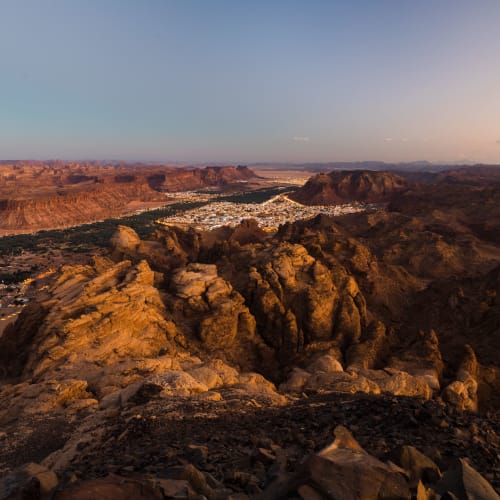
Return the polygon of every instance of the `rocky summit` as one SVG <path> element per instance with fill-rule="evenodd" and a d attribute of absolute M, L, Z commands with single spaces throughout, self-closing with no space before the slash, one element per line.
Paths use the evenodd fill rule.
<path fill-rule="evenodd" d="M 387 210 L 379 208 L 334 218 L 325 216 L 283 225 L 274 233 L 265 233 L 253 222 L 206 231 L 164 226 L 146 241 L 130 228 L 121 225 L 112 237 L 109 250 L 85 264 L 65 266 L 32 282 L 34 299 L 0 338 L 0 499 L 158 498 L 447 499 L 497 498 L 500 485 L 498 419 L 500 296 L 500 250 L 496 233 L 477 224 L 477 215 L 465 200 L 446 210 L 442 199 L 427 206 L 428 190 L 419 195 L 397 178 L 382 189 L 396 191 Z M 480 198 L 491 187 L 483 185 L 473 192 Z M 460 186 L 447 185 L 447 193 L 456 193 Z M 493 216 L 488 228 L 497 227 Z"/>
<path fill-rule="evenodd" d="M 358 170 L 346 171 L 339 170 L 328 173 L 321 173 L 310 178 L 304 186 L 291 195 L 294 200 L 307 205 L 323 205 L 340 204 L 353 201 L 369 203 L 382 203 L 390 201 L 393 195 L 408 190 L 409 182 L 397 174 L 381 171 Z"/>

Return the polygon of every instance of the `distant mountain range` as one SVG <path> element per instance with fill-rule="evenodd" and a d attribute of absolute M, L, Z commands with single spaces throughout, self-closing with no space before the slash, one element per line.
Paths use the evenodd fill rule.
<path fill-rule="evenodd" d="M 412 172 L 416 171 L 423 172 L 441 172 L 447 170 L 467 169 L 480 167 L 500 169 L 500 165 L 491 164 L 451 163 L 435 163 L 427 161 L 404 162 L 398 163 L 388 163 L 380 161 L 360 161 L 358 162 L 322 162 L 300 163 L 271 163 L 257 163 L 249 164 L 250 167 L 258 169 L 267 168 L 271 169 L 306 170 L 316 172 L 321 172 L 335 170 L 379 170 L 403 172 Z"/>

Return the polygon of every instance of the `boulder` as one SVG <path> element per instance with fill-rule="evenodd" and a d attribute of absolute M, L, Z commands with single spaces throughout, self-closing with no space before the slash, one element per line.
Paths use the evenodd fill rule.
<path fill-rule="evenodd" d="M 127 255 L 133 255 L 137 250 L 141 242 L 141 241 L 137 233 L 131 228 L 120 224 L 117 228 L 110 241 L 112 248 L 117 252 Z"/>
<path fill-rule="evenodd" d="M 193 399 L 200 401 L 220 401 L 223 399 L 221 394 L 219 392 L 210 390 L 208 391 L 193 395 Z"/>
<path fill-rule="evenodd" d="M 350 373 L 344 372 L 331 372 L 327 373 L 320 373 L 312 374 L 307 380 L 304 387 L 304 391 L 315 392 L 328 392 L 353 394 L 359 392 L 370 394 L 380 394 L 380 388 L 376 383 L 363 376 L 355 372 Z"/>
<path fill-rule="evenodd" d="M 220 378 L 223 385 L 231 385 L 237 383 L 239 375 L 238 371 L 236 369 L 219 359 L 213 359 L 204 364 L 203 367 L 215 371 L 219 378 Z"/>
<path fill-rule="evenodd" d="M 144 358 L 124 360 L 112 366 L 105 366 L 98 370 L 93 367 L 86 373 L 87 379 L 92 390 L 102 402 L 102 398 L 114 392 L 124 389 L 134 383 L 143 381 L 152 375 L 163 373 L 170 370 L 181 370 L 181 356 L 174 357 L 162 355 L 154 358 Z"/>
<path fill-rule="evenodd" d="M 205 366 L 201 366 L 193 369 L 188 372 L 193 378 L 202 384 L 206 385 L 209 390 L 217 388 L 223 386 L 222 380 L 216 371 L 210 368 Z"/>
<path fill-rule="evenodd" d="M 174 479 L 160 479 L 156 481 L 156 482 L 163 495 L 164 498 L 171 499 L 183 499 L 188 500 L 197 498 L 197 493 L 193 490 L 188 480 Z"/>
<path fill-rule="evenodd" d="M 381 391 L 389 393 L 398 396 L 403 396 L 420 397 L 426 399 L 432 398 L 432 391 L 424 379 L 420 377 L 415 377 L 406 372 L 390 368 L 382 370 L 364 370 L 359 372 L 360 375 L 365 377 L 378 385 Z"/>
<path fill-rule="evenodd" d="M 160 387 L 161 391 L 160 395 L 163 397 L 178 396 L 191 396 L 195 394 L 208 391 L 208 387 L 206 385 L 199 382 L 186 372 L 173 370 L 164 373 L 160 375 L 156 375 L 150 378 L 149 382 Z"/>
<path fill-rule="evenodd" d="M 477 359 L 473 350 L 469 345 L 464 345 L 464 354 L 459 368 L 457 372 L 457 379 L 451 383 L 442 391 L 441 396 L 444 401 L 462 410 L 469 411 L 477 411 L 478 407 L 478 395 L 477 397 L 478 383 L 477 379 L 478 373 L 478 364 Z"/>
<path fill-rule="evenodd" d="M 198 379 L 189 373 L 181 370 L 167 370 L 136 381 L 123 388 L 110 393 L 104 396 L 98 405 L 102 409 L 117 408 L 122 407 L 130 403 L 137 404 L 143 404 L 155 397 L 189 397 L 209 390 L 209 386 L 205 384 L 202 380 L 209 383 L 220 382 L 220 379 L 215 371 L 205 368 L 198 368 Z"/>
<path fill-rule="evenodd" d="M 444 388 L 441 394 L 442 399 L 447 403 L 458 408 L 463 411 L 477 411 L 477 405 L 476 397 L 477 393 L 477 383 L 472 378 L 465 381 L 454 381 Z"/>
<path fill-rule="evenodd" d="M 162 390 L 162 386 L 145 379 L 133 383 L 121 390 L 106 395 L 99 403 L 100 409 L 116 408 L 125 406 L 130 403 L 136 404 L 143 404 L 160 394 Z"/>
<path fill-rule="evenodd" d="M 165 479 L 172 480 L 170 479 L 187 481 L 192 489 L 200 495 L 204 495 L 209 500 L 215 500 L 216 494 L 213 488 L 208 483 L 204 474 L 191 464 L 169 468 L 163 475 Z"/>
<path fill-rule="evenodd" d="M 438 483 L 434 487 L 435 491 L 442 495 L 450 493 L 461 499 L 499 500 L 499 496 L 495 491 L 488 481 L 471 466 L 466 459 L 458 459 L 446 472 Z"/>
<path fill-rule="evenodd" d="M 208 287 L 217 279 L 217 269 L 215 265 L 211 264 L 192 263 L 174 273 L 171 280 L 171 285 L 172 289 L 177 296 L 187 299 L 194 297 L 199 297 L 206 292 Z"/>
<path fill-rule="evenodd" d="M 319 372 L 329 373 L 330 372 L 340 372 L 344 370 L 340 362 L 333 356 L 329 354 L 325 354 L 318 358 L 308 366 L 307 371 L 312 373 Z"/>
<path fill-rule="evenodd" d="M 413 484 L 418 484 L 419 480 L 421 480 L 428 485 L 436 482 L 441 478 L 441 473 L 438 466 L 431 460 L 412 446 L 403 446 L 398 455 L 398 463 L 407 473 L 410 480 Z"/>
<path fill-rule="evenodd" d="M 278 387 L 281 392 L 302 393 L 307 382 L 311 375 L 308 371 L 295 367 L 292 370 L 288 376 L 287 380 Z"/>
<path fill-rule="evenodd" d="M 36 463 L 27 463 L 11 472 L 0 479 L 0 499 L 22 500 L 29 498 L 45 500 L 48 496 L 49 492 L 55 488 L 58 484 L 58 479 L 56 474 L 52 471 Z"/>
<path fill-rule="evenodd" d="M 233 394 L 239 398 L 242 396 L 246 398 L 253 398 L 264 401 L 273 405 L 281 405 L 286 404 L 287 400 L 284 396 L 279 394 L 274 384 L 258 373 L 242 373 L 239 377 L 238 383 L 230 387 L 229 394 Z"/>
<path fill-rule="evenodd" d="M 391 357 L 388 363 L 388 367 L 407 372 L 413 376 L 423 378 L 433 391 L 440 391 L 440 378 L 442 374 L 444 366 L 439 346 L 439 341 L 436 332 L 432 329 L 427 332 L 419 331 L 415 339 L 408 345 L 407 345 L 395 355 Z"/>
<path fill-rule="evenodd" d="M 76 482 L 68 485 L 54 494 L 53 500 L 91 500 L 102 499 L 125 500 L 135 499 L 140 500 L 163 500 L 164 497 L 158 486 L 150 485 L 146 479 L 138 480 L 114 476 Z"/>
<path fill-rule="evenodd" d="M 409 486 L 402 475 L 394 471 L 387 465 L 367 453 L 356 441 L 347 429 L 339 425 L 335 430 L 336 439 L 333 443 L 318 453 L 311 456 L 306 460 L 304 466 L 294 475 L 286 481 L 278 481 L 270 485 L 259 498 L 263 500 L 270 500 L 276 498 L 289 498 L 296 491 L 305 498 L 315 499 L 326 498 L 349 500 L 363 500 L 394 499 L 409 500 L 411 496 Z"/>

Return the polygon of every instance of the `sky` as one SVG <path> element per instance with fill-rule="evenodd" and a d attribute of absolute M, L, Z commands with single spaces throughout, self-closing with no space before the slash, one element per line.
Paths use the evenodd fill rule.
<path fill-rule="evenodd" d="M 117 159 L 135 161 L 223 162 L 233 163 L 350 161 L 371 160 L 500 163 L 500 0 L 248 0 L 0 0 L 0 159 Z"/>

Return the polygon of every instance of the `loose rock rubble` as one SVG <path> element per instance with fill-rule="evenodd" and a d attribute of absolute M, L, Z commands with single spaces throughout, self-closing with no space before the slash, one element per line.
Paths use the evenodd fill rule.
<path fill-rule="evenodd" d="M 108 478 L 102 483 L 88 483 L 110 489 L 109 482 L 147 484 L 158 494 L 160 481 L 168 491 L 179 491 L 180 498 L 194 498 L 197 494 L 212 498 L 243 498 L 261 495 L 265 498 L 313 498 L 311 490 L 324 497 L 334 484 L 333 478 L 340 472 L 324 472 L 324 467 L 332 471 L 342 468 L 342 474 L 360 474 L 361 466 L 367 482 L 364 486 L 349 481 L 338 488 L 358 487 L 368 489 L 374 484 L 387 484 L 379 478 L 382 471 L 395 479 L 390 482 L 403 496 L 393 498 L 410 498 L 418 489 L 444 495 L 445 487 L 459 498 L 467 498 L 451 488 L 486 488 L 485 481 L 499 488 L 498 456 L 500 447 L 497 431 L 499 422 L 498 414 L 478 415 L 457 411 L 433 401 L 397 397 L 325 394 L 289 402 L 286 406 L 273 406 L 265 396 L 250 397 L 222 389 L 220 402 L 185 398 L 154 398 L 144 405 L 131 404 L 119 411 L 107 410 L 87 418 L 79 428 L 73 429 L 72 436 L 63 448 L 50 454 L 41 464 L 57 473 L 60 491 L 75 492 L 77 487 L 86 488 L 87 481 Z M 17 451 L 29 462 L 32 442 L 29 438 Z M 350 498 L 387 498 L 382 495 L 360 496 L 362 490 L 352 489 Z M 338 447 L 355 451 L 334 452 Z M 336 435 L 338 444 L 328 448 Z M 325 476 L 325 482 L 318 483 L 317 478 Z M 41 441 L 41 434 L 32 437 Z"/>

